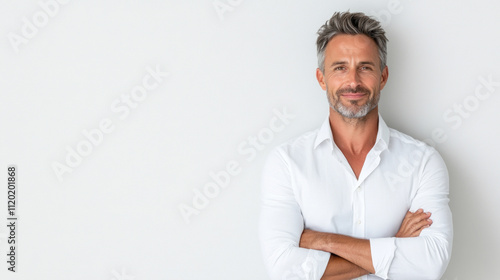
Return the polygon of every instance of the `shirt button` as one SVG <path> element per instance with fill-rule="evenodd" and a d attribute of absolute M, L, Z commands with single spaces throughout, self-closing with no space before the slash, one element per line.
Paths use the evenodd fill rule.
<path fill-rule="evenodd" d="M 358 187 L 357 190 L 357 192 L 360 192 L 361 191 L 361 187 Z"/>
<path fill-rule="evenodd" d="M 357 223 L 359 226 L 361 224 L 361 220 L 358 220 Z"/>

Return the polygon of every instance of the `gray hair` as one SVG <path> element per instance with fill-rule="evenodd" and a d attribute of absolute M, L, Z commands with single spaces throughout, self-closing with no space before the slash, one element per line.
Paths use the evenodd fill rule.
<path fill-rule="evenodd" d="M 345 12 L 341 13 L 337 12 L 317 31 L 318 37 L 316 42 L 317 46 L 318 67 L 323 73 L 325 69 L 325 50 L 328 43 L 335 35 L 342 34 L 354 35 L 361 34 L 365 35 L 374 40 L 378 48 L 381 71 L 385 68 L 387 56 L 387 42 L 388 40 L 385 35 L 385 32 L 378 21 L 372 18 L 367 16 L 363 13 L 355 13 Z"/>

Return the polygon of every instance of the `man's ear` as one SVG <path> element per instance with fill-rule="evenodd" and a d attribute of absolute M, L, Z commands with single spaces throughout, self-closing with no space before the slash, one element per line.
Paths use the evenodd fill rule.
<path fill-rule="evenodd" d="M 318 68 L 316 70 L 316 77 L 318 82 L 322 89 L 326 91 L 326 85 L 324 79 L 324 75 L 322 71 Z"/>
<path fill-rule="evenodd" d="M 385 66 L 382 72 L 381 78 L 380 89 L 381 91 L 384 88 L 387 82 L 389 74 L 388 68 L 389 67 Z"/>

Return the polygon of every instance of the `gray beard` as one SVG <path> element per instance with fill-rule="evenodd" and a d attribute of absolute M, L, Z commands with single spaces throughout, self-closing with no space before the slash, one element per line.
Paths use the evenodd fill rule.
<path fill-rule="evenodd" d="M 330 107 L 341 115 L 345 118 L 354 119 L 358 119 L 363 118 L 377 106 L 380 98 L 380 94 L 376 94 L 374 98 L 369 99 L 365 105 L 359 106 L 357 105 L 357 101 L 353 101 L 349 102 L 354 106 L 354 108 L 350 108 L 343 105 L 339 97 L 335 100 L 332 101 L 330 97 L 327 98 L 329 103 Z M 331 103 L 334 102 L 334 104 Z"/>
<path fill-rule="evenodd" d="M 374 101 L 373 99 L 368 102 L 360 107 L 354 104 L 352 105 L 355 105 L 357 109 L 348 108 L 341 103 L 339 99 L 338 98 L 334 105 L 329 100 L 330 106 L 331 108 L 337 112 L 342 116 L 346 118 L 352 119 L 355 118 L 362 118 L 364 117 L 377 106 L 377 102 L 372 102 Z"/>

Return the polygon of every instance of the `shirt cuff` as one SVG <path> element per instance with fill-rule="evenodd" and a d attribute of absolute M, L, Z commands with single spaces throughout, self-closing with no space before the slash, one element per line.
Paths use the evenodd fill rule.
<path fill-rule="evenodd" d="M 396 247 L 395 242 L 395 238 L 374 238 L 370 240 L 370 245 L 371 251 L 372 261 L 375 271 L 375 275 L 384 279 L 388 279 L 389 269 L 391 265 L 394 258 Z"/>
<path fill-rule="evenodd" d="M 320 280 L 324 273 L 328 264 L 331 254 L 327 252 L 315 250 L 310 249 L 307 256 L 305 261 L 302 264 L 302 270 L 304 273 L 305 278 L 300 279 L 315 279 Z"/>

